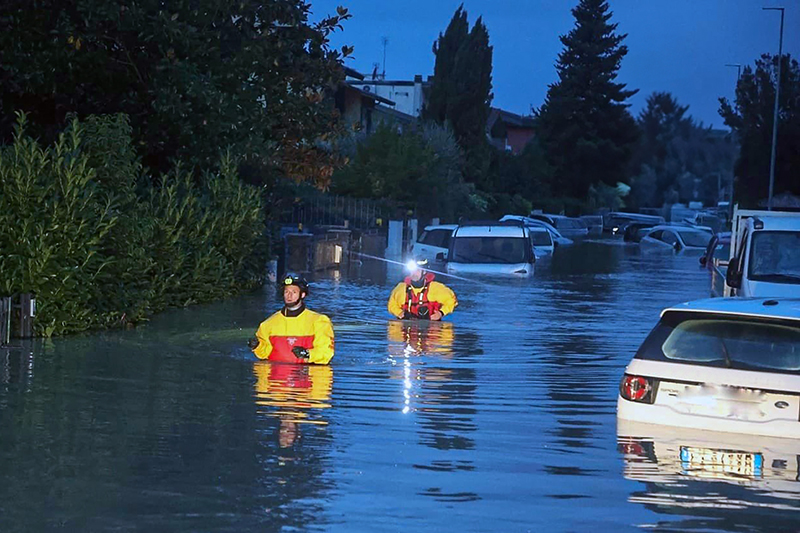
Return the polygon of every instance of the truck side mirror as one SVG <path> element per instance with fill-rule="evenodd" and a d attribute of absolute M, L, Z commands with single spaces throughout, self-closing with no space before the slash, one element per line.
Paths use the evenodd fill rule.
<path fill-rule="evenodd" d="M 739 264 L 739 260 L 736 256 L 730 260 L 726 274 L 726 283 L 729 287 L 738 289 L 741 285 L 741 277 L 738 271 Z"/>

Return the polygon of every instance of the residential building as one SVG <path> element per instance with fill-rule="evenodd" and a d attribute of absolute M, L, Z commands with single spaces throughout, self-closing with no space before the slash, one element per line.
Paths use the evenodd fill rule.
<path fill-rule="evenodd" d="M 499 149 L 510 151 L 515 154 L 520 154 L 527 144 L 535 136 L 535 122 L 533 116 L 523 116 L 494 107 L 491 108 L 489 117 L 487 121 L 487 135 L 491 144 Z"/>
<path fill-rule="evenodd" d="M 425 102 L 425 98 L 430 82 L 430 77 L 424 82 L 421 75 L 416 75 L 413 81 L 380 79 L 376 77 L 352 81 L 351 85 L 359 88 L 366 92 L 391 100 L 395 103 L 394 109 L 400 112 L 413 117 L 420 117 Z"/>

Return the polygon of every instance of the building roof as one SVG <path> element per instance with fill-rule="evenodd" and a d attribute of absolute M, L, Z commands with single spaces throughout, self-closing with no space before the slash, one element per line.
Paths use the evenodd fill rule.
<path fill-rule="evenodd" d="M 392 108 L 386 107 L 381 105 L 377 105 L 373 111 L 394 118 L 398 122 L 406 124 L 413 123 L 416 119 L 416 117 L 402 112 Z"/>
<path fill-rule="evenodd" d="M 662 314 L 673 311 L 688 311 L 702 313 L 724 314 L 796 320 L 800 321 L 800 299 L 794 298 L 712 298 L 687 302 L 664 310 Z"/>
<path fill-rule="evenodd" d="M 349 82 L 345 82 L 346 87 L 361 94 L 363 96 L 378 102 L 391 106 L 396 106 L 395 102 L 384 97 L 378 95 L 370 91 L 366 91 L 357 86 L 354 85 Z"/>
<path fill-rule="evenodd" d="M 346 66 L 343 67 L 346 76 L 347 76 L 358 79 L 359 80 L 363 80 L 365 77 L 365 75 L 354 69 L 350 67 Z"/>
<path fill-rule="evenodd" d="M 531 116 L 524 116 L 500 109 L 492 107 L 490 113 L 487 125 L 490 129 L 498 121 L 502 122 L 504 125 L 508 126 L 533 129 L 535 126 L 535 119 Z"/>

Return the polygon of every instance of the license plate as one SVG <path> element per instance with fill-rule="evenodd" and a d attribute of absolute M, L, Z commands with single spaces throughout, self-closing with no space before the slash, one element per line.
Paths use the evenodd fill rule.
<path fill-rule="evenodd" d="M 680 451 L 680 457 L 682 468 L 685 474 L 699 477 L 720 478 L 751 478 L 763 476 L 763 456 L 759 453 L 754 453 L 719 450 L 704 448 L 681 446 Z"/>

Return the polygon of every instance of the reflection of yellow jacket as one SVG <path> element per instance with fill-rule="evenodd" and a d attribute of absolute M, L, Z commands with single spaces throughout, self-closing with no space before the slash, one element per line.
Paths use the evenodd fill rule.
<path fill-rule="evenodd" d="M 439 309 L 443 315 L 447 315 L 453 312 L 458 303 L 455 293 L 449 288 L 443 284 L 432 280 L 428 281 L 422 288 L 416 288 L 410 285 L 410 280 L 406 279 L 405 281 L 398 284 L 393 290 L 389 298 L 387 306 L 388 311 L 393 315 L 399 317 L 403 315 L 405 310 L 403 306 L 408 307 L 408 289 L 410 288 L 416 298 L 420 298 L 420 294 L 427 285 L 427 298 L 429 302 L 439 303 Z"/>
<path fill-rule="evenodd" d="M 257 404 L 284 408 L 288 412 L 293 412 L 300 418 L 305 417 L 305 411 L 310 408 L 325 408 L 330 407 L 329 400 L 331 395 L 333 374 L 330 366 L 313 365 L 301 366 L 256 362 L 254 366 L 254 373 L 257 379 L 255 386 L 255 390 L 257 394 Z"/>
<path fill-rule="evenodd" d="M 282 362 L 328 364 L 334 355 L 334 334 L 330 319 L 325 315 L 304 309 L 296 316 L 285 316 L 286 310 L 282 309 L 263 322 L 256 333 L 259 343 L 253 352 L 258 358 Z M 298 346 L 309 350 L 309 359 L 296 358 L 291 349 Z"/>
<path fill-rule="evenodd" d="M 409 351 L 415 354 L 432 354 L 447 355 L 451 354 L 454 340 L 454 333 L 453 324 L 449 322 L 434 322 L 422 323 L 418 321 L 400 321 L 390 320 L 387 324 L 387 338 L 389 342 L 389 354 L 395 356 L 401 356 L 408 355 Z"/>

